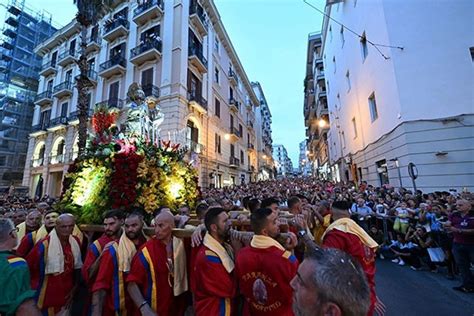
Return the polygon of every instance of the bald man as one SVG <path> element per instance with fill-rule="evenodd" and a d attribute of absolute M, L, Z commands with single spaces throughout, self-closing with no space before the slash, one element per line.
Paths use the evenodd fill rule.
<path fill-rule="evenodd" d="M 185 245 L 181 239 L 172 236 L 172 231 L 174 227 L 174 216 L 168 211 L 161 211 L 155 218 L 155 237 L 146 242 L 133 258 L 130 271 L 127 280 L 128 285 L 127 289 L 134 303 L 139 311 L 143 315 L 183 315 L 187 307 L 187 298 L 188 292 Z"/>
<path fill-rule="evenodd" d="M 61 313 L 67 313 L 71 305 L 74 294 L 79 280 L 80 270 L 82 264 L 80 248 L 80 240 L 76 237 L 72 236 L 75 224 L 74 216 L 70 214 L 62 214 L 57 218 L 55 228 L 43 239 L 36 244 L 26 259 L 30 268 L 32 289 L 36 290 L 36 302 L 42 313 L 47 315 Z"/>
<path fill-rule="evenodd" d="M 20 240 L 29 233 L 36 231 L 40 228 L 41 225 L 42 215 L 37 209 L 31 209 L 26 216 L 26 217 L 25 221 L 17 225 L 18 233 L 18 240 Z"/>

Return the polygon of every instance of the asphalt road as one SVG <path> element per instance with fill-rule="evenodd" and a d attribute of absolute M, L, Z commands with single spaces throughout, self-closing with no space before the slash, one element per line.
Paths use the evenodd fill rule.
<path fill-rule="evenodd" d="M 447 280 L 444 276 L 444 270 L 440 269 L 440 273 L 433 273 L 429 271 L 412 271 L 409 266 L 399 266 L 393 263 L 389 260 L 377 260 L 376 289 L 378 295 L 387 307 L 387 316 L 398 315 L 408 316 L 412 315 L 447 316 L 474 316 L 474 293 L 468 294 L 463 293 L 453 290 L 452 287 L 460 284 L 459 276 L 454 280 Z"/>

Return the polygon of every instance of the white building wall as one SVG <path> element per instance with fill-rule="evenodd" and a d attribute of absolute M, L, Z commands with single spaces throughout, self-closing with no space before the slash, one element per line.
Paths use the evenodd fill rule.
<path fill-rule="evenodd" d="M 348 168 L 347 162 L 351 161 L 356 168 L 357 180 L 365 180 L 375 185 L 381 185 L 375 162 L 386 160 L 390 185 L 400 186 L 394 159 L 398 159 L 404 187 L 414 188 L 407 172 L 407 164 L 413 161 L 418 167 L 417 188 L 425 191 L 469 188 L 474 189 L 474 132 L 472 126 L 472 116 L 463 114 L 474 114 L 474 76 L 469 48 L 473 46 L 472 23 L 474 12 L 474 2 L 466 0 L 451 2 L 447 7 L 444 1 L 428 4 L 422 0 L 406 2 L 375 0 L 371 1 L 347 1 L 327 7 L 327 14 L 361 34 L 365 31 L 367 38 L 374 43 L 403 47 L 403 49 L 379 47 L 386 59 L 372 46 L 368 43 L 368 54 L 365 60 L 362 56 L 360 39 L 344 29 L 344 42 L 340 33 L 340 26 L 326 19 L 323 25 L 323 51 L 331 124 L 329 136 L 330 158 L 332 165 L 338 164 L 342 180 L 354 180 L 355 173 L 345 172 Z M 368 99 L 374 92 L 377 105 L 378 118 L 372 122 L 370 114 Z M 350 88 L 347 82 L 346 72 L 349 72 Z"/>

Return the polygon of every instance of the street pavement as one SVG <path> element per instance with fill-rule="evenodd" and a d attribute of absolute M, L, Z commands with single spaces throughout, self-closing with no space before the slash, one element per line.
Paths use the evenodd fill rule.
<path fill-rule="evenodd" d="M 445 269 L 441 268 L 439 273 L 433 273 L 429 271 L 414 271 L 408 266 L 399 266 L 386 259 L 377 261 L 376 286 L 377 293 L 387 308 L 386 316 L 398 315 L 409 316 L 413 315 L 446 316 L 474 316 L 474 293 L 467 294 L 452 290 L 452 287 L 460 284 L 459 276 L 454 280 L 447 280 L 444 275 Z"/>

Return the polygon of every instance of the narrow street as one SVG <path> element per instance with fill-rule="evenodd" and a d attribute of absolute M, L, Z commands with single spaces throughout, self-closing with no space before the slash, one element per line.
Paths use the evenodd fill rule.
<path fill-rule="evenodd" d="M 407 266 L 399 266 L 387 260 L 377 260 L 376 286 L 377 292 L 387 308 L 386 316 L 399 315 L 409 316 L 414 315 L 430 315 L 442 316 L 454 315 L 459 316 L 470 315 L 474 315 L 474 294 L 464 294 L 451 289 L 459 284 L 460 280 L 447 280 L 441 272 L 437 273 L 432 273 L 428 271 L 413 271 Z"/>

